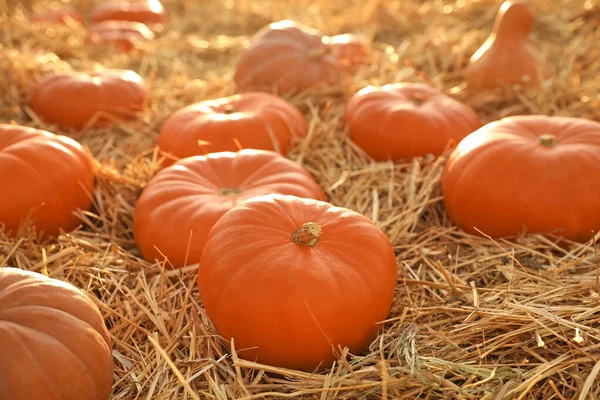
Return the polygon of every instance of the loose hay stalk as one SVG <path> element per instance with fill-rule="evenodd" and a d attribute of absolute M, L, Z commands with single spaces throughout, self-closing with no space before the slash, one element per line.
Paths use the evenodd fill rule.
<path fill-rule="evenodd" d="M 436 1 L 295 1 L 255 0 L 251 2 L 164 1 L 172 20 L 154 43 L 142 46 L 128 56 L 84 47 L 84 29 L 42 28 L 28 25 L 22 11 L 29 12 L 30 2 L 2 2 L 0 73 L 0 119 L 71 135 L 86 144 L 99 161 L 99 182 L 94 193 L 94 210 L 80 214 L 83 229 L 62 236 L 55 242 L 36 244 L 30 238 L 12 239 L 0 236 L 0 267 L 11 266 L 37 271 L 74 283 L 96 299 L 114 340 L 115 381 L 113 399 L 278 398 L 349 399 L 367 398 L 423 399 L 588 399 L 600 397 L 600 280 L 600 257 L 594 240 L 560 246 L 545 237 L 531 236 L 498 241 L 467 235 L 453 228 L 442 210 L 439 183 L 445 157 L 402 163 L 374 163 L 346 138 L 342 121 L 345 100 L 364 85 L 400 81 L 426 81 L 476 108 L 485 123 L 508 115 L 539 113 L 600 119 L 600 50 L 598 46 L 600 9 L 589 0 L 531 1 L 537 19 L 532 41 L 548 61 L 552 76 L 538 91 L 476 94 L 463 87 L 462 72 L 467 60 L 487 36 L 500 1 Z M 324 188 L 331 202 L 360 212 L 372 218 L 388 234 L 397 253 L 400 268 L 395 305 L 382 333 L 371 345 L 368 354 L 349 355 L 324 374 L 310 374 L 244 361 L 244 349 L 235 349 L 231 355 L 203 312 L 194 282 L 196 266 L 173 272 L 141 260 L 133 242 L 131 223 L 135 202 L 146 182 L 158 169 L 154 145 L 157 131 L 167 114 L 192 102 L 234 93 L 230 78 L 235 57 L 250 36 L 268 22 L 285 18 L 295 19 L 331 34 L 352 32 L 374 37 L 374 66 L 362 70 L 344 87 L 310 91 L 289 97 L 310 119 L 311 135 L 289 156 L 306 166 Z M 119 122 L 105 129 L 65 132 L 42 123 L 27 106 L 28 88 L 45 73 L 58 70 L 95 68 L 99 65 L 137 70 L 150 82 L 153 103 L 137 122 Z"/>

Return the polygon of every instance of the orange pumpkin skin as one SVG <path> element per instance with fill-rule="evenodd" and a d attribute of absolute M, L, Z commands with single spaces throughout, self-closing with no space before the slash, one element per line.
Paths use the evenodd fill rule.
<path fill-rule="evenodd" d="M 85 294 L 71 284 L 44 276 L 38 273 L 7 267 L 0 269 L 0 373 L 0 399 L 5 400 L 22 400 L 26 399 L 47 400 L 108 400 L 112 389 L 113 368 L 110 337 L 98 308 Z"/>
<path fill-rule="evenodd" d="M 32 91 L 31 108 L 44 120 L 65 129 L 71 128 L 81 129 L 88 124 L 95 127 L 106 126 L 115 117 L 125 120 L 134 119 L 143 108 L 147 99 L 147 95 L 143 80 L 137 73 L 129 70 L 115 70 L 88 73 L 80 72 L 62 72 L 49 75 L 42 79 Z"/>
<path fill-rule="evenodd" d="M 96 23 L 106 21 L 127 21 L 143 23 L 147 25 L 160 24 L 166 22 L 167 17 L 164 8 L 159 0 L 149 0 L 145 1 L 108 1 L 100 4 L 91 12 L 90 19 L 92 23 Z"/>
<path fill-rule="evenodd" d="M 201 298 L 207 314 L 219 333 L 228 340 L 233 339 L 240 357 L 276 366 L 311 371 L 321 367 L 328 368 L 336 357 L 332 349 L 346 346 L 355 354 L 365 348 L 373 340 L 391 308 L 397 276 L 395 255 L 387 236 L 366 217 L 347 209 L 335 207 L 325 202 L 291 196 L 272 195 L 253 198 L 231 209 L 215 225 L 209 235 L 199 266 L 197 279 Z"/>
<path fill-rule="evenodd" d="M 356 73 L 361 67 L 370 64 L 371 51 L 370 46 L 367 40 L 357 35 L 349 34 L 342 34 L 329 37 L 324 37 L 323 41 L 331 50 L 338 60 L 341 69 L 352 74 Z"/>
<path fill-rule="evenodd" d="M 495 238 L 519 235 L 525 227 L 527 232 L 558 235 L 577 241 L 588 241 L 594 232 L 600 232 L 600 209 L 597 204 L 600 197 L 600 123 L 583 119 L 541 116 L 514 116 L 487 124 L 463 140 L 450 156 L 442 177 L 443 198 L 448 215 L 456 225 L 467 232 L 478 234 L 476 228 L 485 234 Z"/>
<path fill-rule="evenodd" d="M 36 13 L 30 16 L 29 21 L 33 23 L 57 23 L 65 25 L 78 25 L 83 23 L 83 17 L 79 11 L 72 7 L 64 5 Z"/>
<path fill-rule="evenodd" d="M 249 92 L 228 97 L 203 101 L 186 107 L 169 116 L 161 127 L 158 139 L 158 145 L 167 158 L 167 164 L 173 159 L 224 151 L 236 151 L 242 148 L 273 150 L 286 155 L 291 137 L 304 137 L 308 128 L 306 121 L 298 109 L 283 99 L 267 93 L 257 92 Z"/>
<path fill-rule="evenodd" d="M 372 86 L 362 89 L 349 100 L 346 108 L 345 122 L 352 140 L 376 161 L 409 159 L 430 154 L 439 156 L 448 145 L 455 145 L 463 138 L 481 126 L 479 118 L 472 108 L 449 97 L 429 85 L 418 83 L 398 83 L 377 87 Z"/>
<path fill-rule="evenodd" d="M 143 23 L 127 21 L 103 21 L 91 25 L 88 29 L 88 34 L 85 41 L 89 44 L 113 46 L 126 53 L 135 48 L 138 43 L 148 42 L 154 39 L 154 33 Z"/>
<path fill-rule="evenodd" d="M 315 30 L 289 20 L 285 20 L 271 24 L 259 31 L 252 39 L 249 47 L 241 55 L 233 78 L 239 91 L 245 91 L 256 89 L 272 90 L 276 88 L 281 93 L 300 91 L 319 85 L 334 85 L 340 83 L 342 75 L 335 57 L 329 48 L 323 43 L 321 34 Z"/>
<path fill-rule="evenodd" d="M 236 153 L 230 152 L 212 153 L 206 156 L 197 156 L 184 159 L 161 171 L 148 183 L 137 203 L 134 215 L 134 236 L 139 249 L 146 260 L 163 259 L 163 255 L 167 257 L 172 267 L 177 268 L 198 263 L 205 244 L 206 237 L 214 224 L 225 212 L 240 202 L 252 197 L 273 193 L 280 193 L 325 200 L 324 192 L 303 167 L 275 152 L 259 150 L 243 150 Z"/>
<path fill-rule="evenodd" d="M 67 232 L 75 228 L 82 222 L 73 213 L 76 209 L 89 210 L 95 177 L 94 168 L 90 158 L 79 143 L 67 137 L 56 135 L 48 132 L 15 125 L 1 124 L 0 129 L 0 189 L 8 195 L 0 196 L 0 224 L 4 225 L 5 233 L 17 234 L 20 226 L 27 221 L 33 222 L 37 232 L 50 236 L 57 236 L 61 228 Z"/>
<path fill-rule="evenodd" d="M 524 86 L 534 86 L 539 84 L 543 74 L 540 60 L 528 43 L 528 37 L 533 24 L 533 15 L 525 3 L 518 1 L 505 1 L 502 5 L 498 14 L 491 34 L 482 46 L 472 56 L 465 72 L 465 79 L 468 86 L 475 89 L 482 89 L 499 88 L 517 84 Z"/>

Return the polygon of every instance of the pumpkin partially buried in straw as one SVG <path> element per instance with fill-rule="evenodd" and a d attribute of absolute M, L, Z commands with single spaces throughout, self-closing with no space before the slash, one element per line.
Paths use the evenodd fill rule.
<path fill-rule="evenodd" d="M 70 138 L 53 134 L 49 132 L 17 125 L 1 124 L 0 129 L 0 187 L 5 194 L 0 197 L 0 225 L 4 227 L 5 233 L 15 236 L 31 225 L 35 227 L 37 233 L 49 236 L 57 236 L 61 230 L 69 231 L 77 227 L 81 222 L 75 214 L 76 209 L 87 210 L 91 207 L 95 175 L 91 158 L 81 145 Z"/>
<path fill-rule="evenodd" d="M 352 74 L 356 73 L 361 67 L 370 64 L 371 51 L 369 42 L 362 36 L 354 34 L 340 34 L 342 35 L 328 36 L 323 37 L 323 41 L 330 49 L 337 59 L 340 66 L 341 70 Z"/>
<path fill-rule="evenodd" d="M 525 1 L 512 0 L 503 2 L 496 18 L 492 32 L 486 41 L 472 56 L 465 73 L 465 79 L 468 86 L 475 89 L 501 88 L 517 84 L 523 86 L 534 86 L 539 84 L 544 75 L 544 70 L 541 60 L 529 42 L 529 36 L 533 23 L 533 16 Z"/>
<path fill-rule="evenodd" d="M 215 225 L 208 237 L 198 270 L 198 284 L 201 298 L 207 314 L 219 333 L 229 341 L 233 338 L 239 357 L 275 366 L 311 371 L 319 367 L 326 368 L 336 359 L 338 347 L 348 347 L 353 354 L 361 351 L 375 338 L 390 310 L 397 278 L 395 254 L 387 236 L 368 218 L 350 210 L 337 207 L 325 202 L 291 196 L 271 195 L 250 199 L 227 212 Z"/>
<path fill-rule="evenodd" d="M 319 31 L 289 20 L 284 20 L 269 25 L 261 30 L 252 38 L 249 48 L 243 51 L 237 64 L 234 79 L 239 90 L 246 91 L 255 89 L 268 90 L 277 89 L 279 93 L 295 92 L 304 90 L 315 86 L 334 85 L 341 82 L 342 74 L 336 57 L 328 46 L 322 42 L 323 36 Z"/>
<path fill-rule="evenodd" d="M 348 102 L 345 114 L 345 122 L 352 140 L 376 161 L 409 159 L 430 154 L 438 156 L 449 146 L 454 146 L 467 135 L 480 127 L 479 118 L 472 108 L 442 93 L 430 85 L 419 83 L 396 83 L 381 87 L 371 86 L 358 91 Z"/>
<path fill-rule="evenodd" d="M 148 183 L 136 205 L 134 216 L 134 232 L 135 240 L 144 258 L 149 261 L 162 260 L 165 255 L 168 260 L 167 266 L 176 268 L 198 263 L 208 234 L 213 225 L 224 213 L 237 204 L 249 198 L 272 193 L 280 193 L 318 199 L 326 199 L 323 191 L 306 170 L 294 162 L 272 151 L 254 150 L 244 150 L 237 152 L 220 152 L 207 155 L 186 158 L 161 171 Z"/>
<path fill-rule="evenodd" d="M 142 111 L 147 101 L 147 93 L 143 79 L 136 73 L 130 70 L 107 69 L 102 71 L 86 72 L 74 72 L 70 71 L 51 74 L 43 78 L 32 90 L 31 107 L 45 122 L 55 124 L 64 129 L 81 129 L 87 125 L 94 127 L 104 126 L 115 119 L 127 120 L 136 118 L 138 113 Z"/>
<path fill-rule="evenodd" d="M 131 0 L 127 1 L 106 1 L 99 4 L 92 12 L 90 16 L 91 23 L 96 23 L 106 21 L 128 21 L 142 23 L 148 25 L 160 24 L 166 22 L 167 16 L 164 8 L 159 0 Z"/>
<path fill-rule="evenodd" d="M 113 381 L 113 368 L 110 337 L 99 310 L 87 295 L 72 285 L 38 273 L 5 267 L 0 269 L 0 396 L 1 400 L 109 400 Z"/>
<path fill-rule="evenodd" d="M 121 51 L 126 53 L 132 50 L 141 43 L 150 42 L 155 38 L 154 33 L 143 23 L 127 21 L 102 21 L 104 22 L 93 23 L 88 29 L 88 34 L 86 38 L 86 43 L 98 46 L 109 46 L 118 48 Z"/>
<path fill-rule="evenodd" d="M 586 241 L 600 231 L 600 208 L 598 203 L 600 198 L 600 123 L 584 119 L 535 115 L 509 117 L 486 125 L 464 139 L 451 154 L 445 168 L 442 179 L 443 198 L 448 215 L 454 223 L 465 231 L 476 234 L 480 232 L 495 238 L 519 235 L 523 232 L 550 234 L 577 241 Z"/>
<path fill-rule="evenodd" d="M 292 139 L 305 136 L 308 126 L 302 114 L 293 105 L 281 98 L 267 93 L 257 92 L 251 92 L 195 103 L 177 111 L 166 119 L 161 128 L 158 139 L 158 145 L 166 159 L 166 165 L 180 158 L 224 151 L 236 151 L 240 149 L 251 149 L 272 150 L 286 155 Z"/>

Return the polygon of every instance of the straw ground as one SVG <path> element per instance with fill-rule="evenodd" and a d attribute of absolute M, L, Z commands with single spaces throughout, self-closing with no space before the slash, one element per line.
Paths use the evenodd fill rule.
<path fill-rule="evenodd" d="M 69 135 L 89 147 L 100 167 L 92 211 L 80 213 L 81 229 L 42 244 L 29 237 L 14 239 L 0 236 L 0 267 L 16 266 L 68 281 L 92 295 L 104 315 L 114 343 L 115 382 L 112 399 L 287 398 L 326 399 L 596 399 L 600 394 L 600 256 L 594 240 L 560 246 L 553 240 L 533 235 L 495 241 L 462 233 L 445 216 L 440 195 L 440 175 L 446 158 L 425 158 L 403 163 L 374 163 L 348 140 L 343 125 L 344 103 L 351 94 L 367 85 L 402 81 L 427 82 L 475 108 L 485 123 L 508 115 L 542 113 L 600 120 L 600 7 L 592 0 L 530 1 L 536 17 L 532 41 L 547 62 L 551 76 L 537 90 L 475 93 L 466 88 L 461 77 L 469 57 L 486 38 L 500 3 L 492 0 L 422 1 L 261 0 L 247 1 L 164 1 L 171 19 L 154 41 L 125 55 L 84 45 L 84 28 L 44 28 L 28 25 L 26 15 L 44 2 L 0 0 L 0 119 Z M 306 166 L 325 190 L 332 204 L 354 209 L 373 219 L 389 236 L 397 254 L 399 270 L 395 303 L 381 334 L 364 354 L 351 355 L 340 349 L 340 361 L 320 375 L 284 370 L 244 360 L 243 348 L 231 352 L 205 316 L 194 284 L 195 266 L 174 272 L 141 259 L 132 239 L 132 216 L 137 197 L 157 169 L 155 141 L 162 120 L 176 109 L 196 101 L 230 94 L 236 91 L 231 79 L 237 56 L 252 34 L 268 23 L 288 17 L 330 33 L 363 33 L 373 40 L 374 62 L 339 88 L 301 93 L 288 98 L 304 112 L 311 126 L 308 138 L 296 146 L 289 157 Z M 29 87 L 51 71 L 93 69 L 101 66 L 132 69 L 147 79 L 152 99 L 146 112 L 133 122 L 116 121 L 109 128 L 66 132 L 41 122 L 28 106 Z M 93 1 L 71 0 L 83 10 L 91 9 Z"/>

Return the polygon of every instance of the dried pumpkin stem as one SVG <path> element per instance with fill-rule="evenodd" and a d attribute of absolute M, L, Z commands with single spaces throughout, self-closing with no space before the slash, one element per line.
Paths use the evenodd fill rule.
<path fill-rule="evenodd" d="M 239 188 L 223 188 L 219 189 L 219 191 L 222 196 L 232 196 L 240 193 L 243 191 Z"/>
<path fill-rule="evenodd" d="M 235 113 L 235 110 L 233 106 L 231 105 L 226 105 L 223 110 L 223 113 L 226 114 L 230 114 Z"/>
<path fill-rule="evenodd" d="M 557 143 L 556 138 L 554 135 L 548 134 L 543 134 L 538 137 L 538 142 L 542 145 L 546 147 L 550 147 L 556 145 Z"/>
<path fill-rule="evenodd" d="M 415 95 L 410 99 L 413 104 L 417 106 L 418 106 L 422 105 L 425 101 L 424 97 L 420 95 Z"/>
<path fill-rule="evenodd" d="M 318 237 L 322 234 L 322 230 L 320 226 L 316 223 L 312 222 L 306 222 L 291 235 L 291 240 L 295 243 L 299 245 L 305 246 L 312 247 L 319 241 Z"/>

